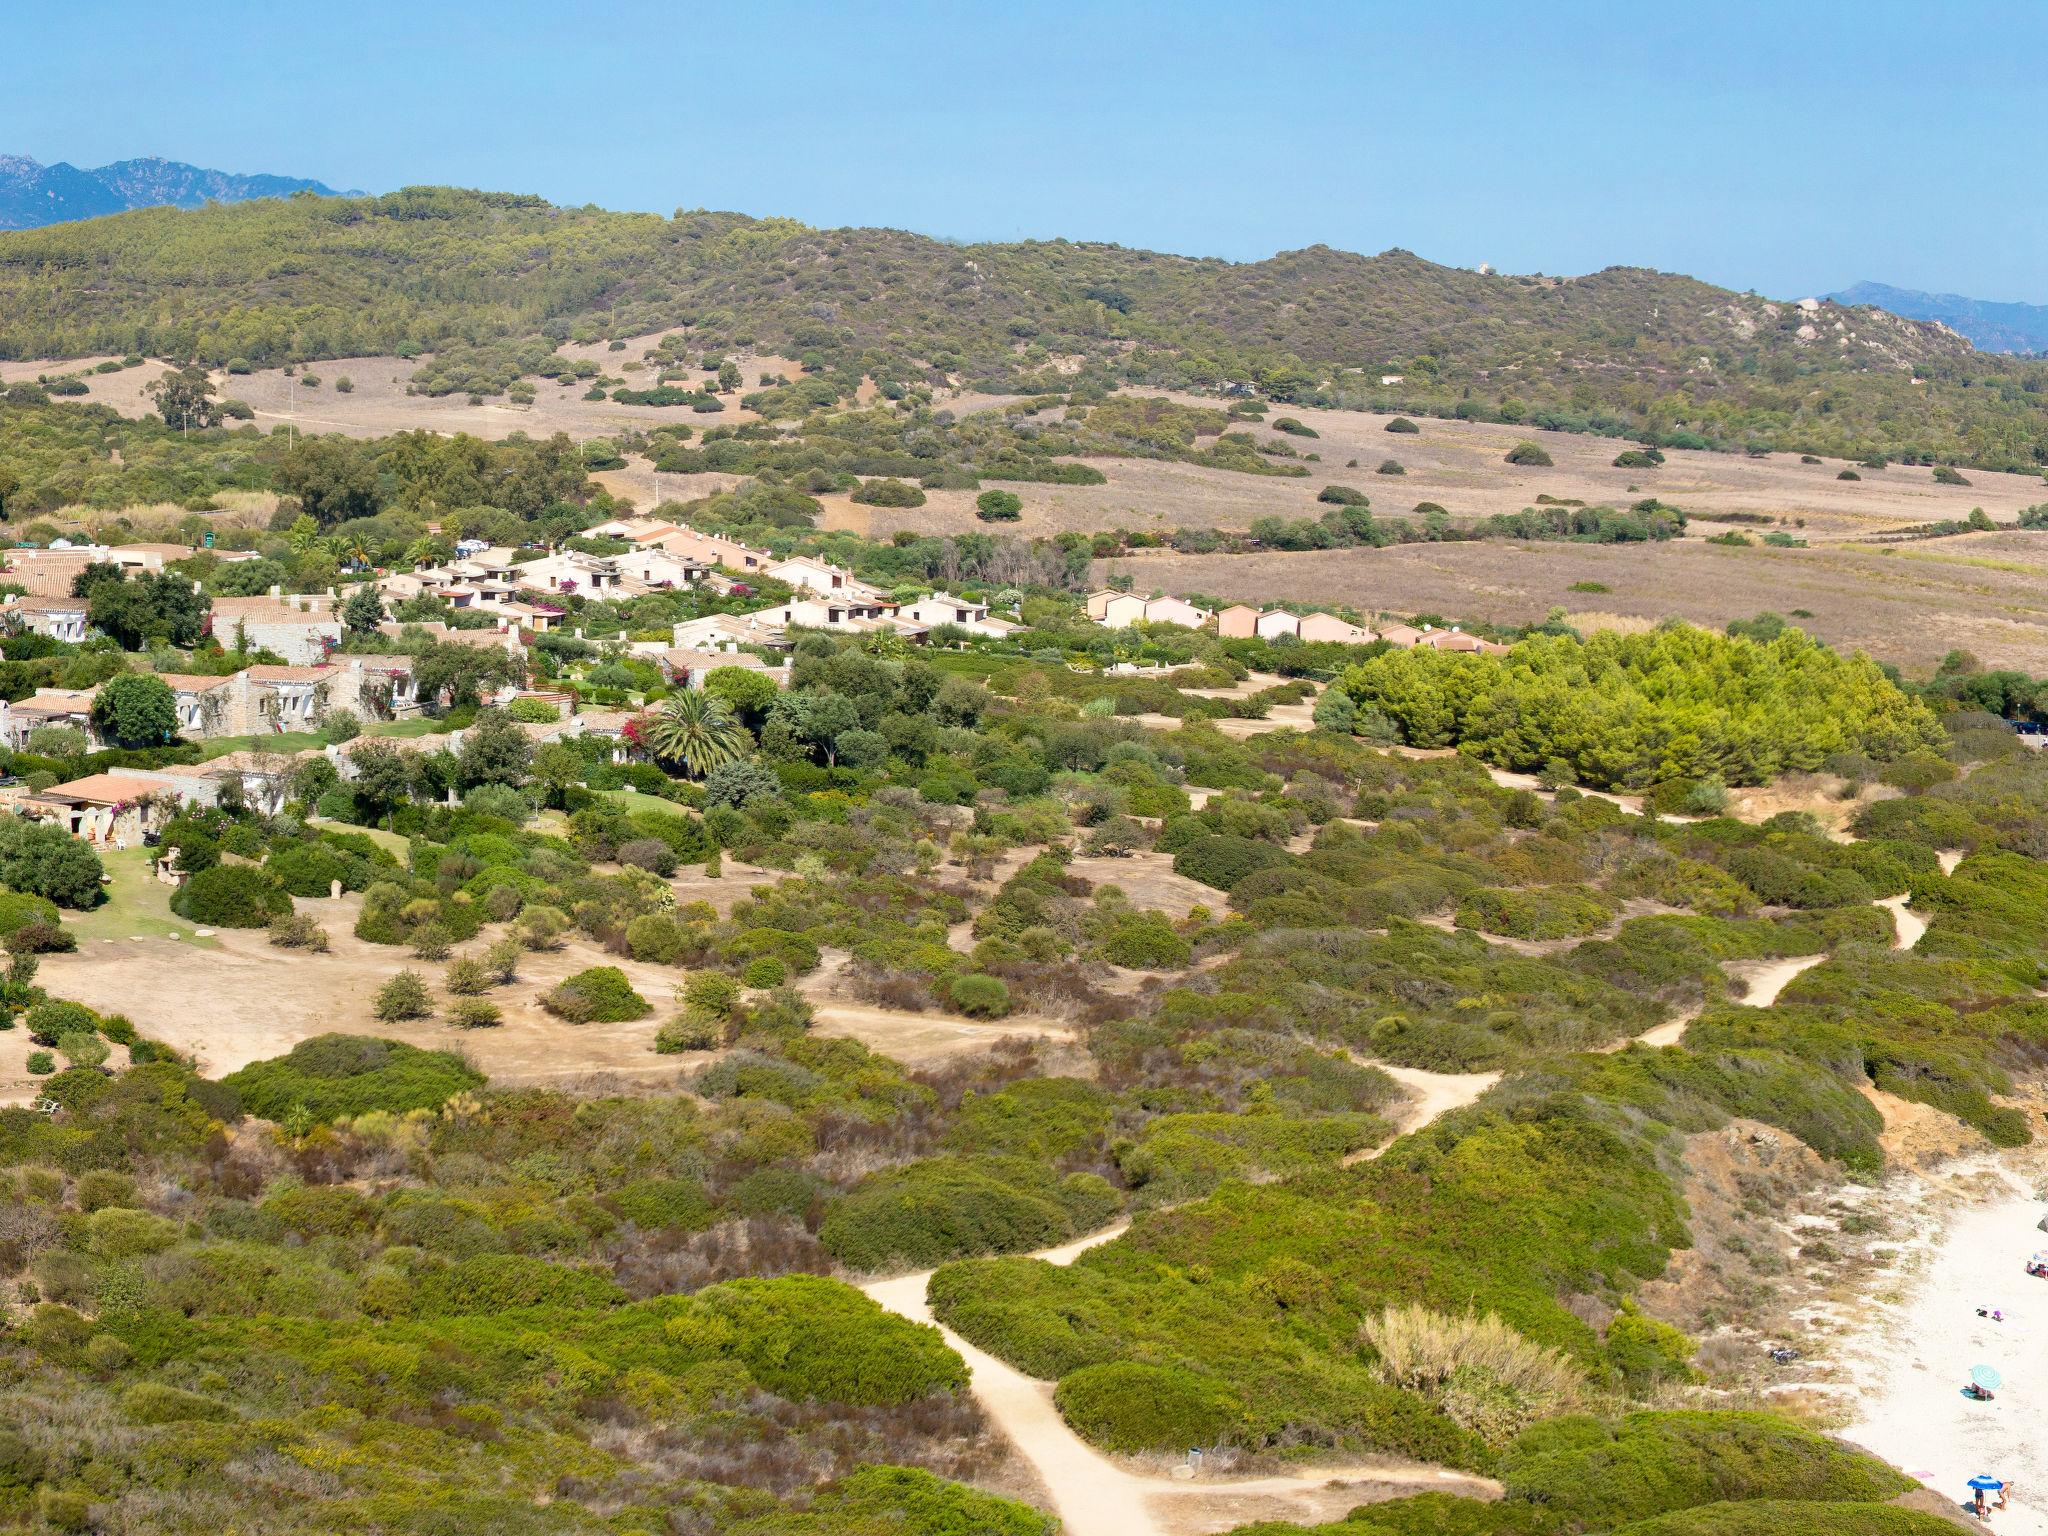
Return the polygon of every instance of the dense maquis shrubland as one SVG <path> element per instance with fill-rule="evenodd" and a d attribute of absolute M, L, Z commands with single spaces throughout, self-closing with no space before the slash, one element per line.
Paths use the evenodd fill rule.
<path fill-rule="evenodd" d="M 34 1530 L 877 1536 L 1049 1532 L 972 1397 L 957 1353 L 848 1284 L 866 1274 L 929 1267 L 943 1320 L 1056 1388 L 1066 1422 L 1112 1452 L 1391 1453 L 1499 1476 L 1502 1500 L 1397 1499 L 1332 1528 L 1347 1535 L 1931 1531 L 1930 1518 L 1888 1506 L 1908 1480 L 1777 1416 L 1688 1407 L 1706 1315 L 1644 1293 L 1690 1239 L 1682 1140 L 1741 1117 L 1866 1178 L 1884 1164 L 1865 1080 L 2018 1145 L 2033 1129 L 2003 1097 L 2047 1040 L 2048 766 L 1988 715 L 1922 699 L 1795 634 L 1711 636 L 1675 627 L 1626 646 L 1541 634 L 1501 658 L 1502 690 L 1598 673 L 1602 742 L 1535 741 L 1554 794 L 1498 786 L 1478 758 L 1499 747 L 1468 700 L 1446 726 L 1469 750 L 1420 758 L 1388 749 L 1420 725 L 1376 676 L 1399 656 L 1153 630 L 1112 637 L 1044 588 L 1012 593 L 1021 635 L 958 649 L 800 636 L 787 691 L 714 673 L 703 709 L 655 709 L 648 762 L 620 763 L 598 737 L 540 745 L 451 674 L 459 748 L 371 735 L 296 770 L 281 809 L 188 811 L 163 832 L 189 871 L 177 910 L 195 925 L 266 930 L 287 951 L 332 942 L 294 898 L 360 891 L 353 935 L 393 957 L 378 1018 L 446 1023 L 445 1048 L 328 1034 L 214 1081 L 151 1039 L 149 1014 L 99 1015 L 38 985 L 37 956 L 69 942 L 56 910 L 99 897 L 71 842 L 0 826 L 5 1017 L 66 1064 L 46 1079 L 55 1114 L 0 1109 L 0 1262 L 13 1289 L 0 1351 L 0 1512 Z M 640 1093 L 498 1087 L 462 1056 L 539 957 L 573 944 L 599 952 L 544 999 L 568 1022 L 644 1019 L 653 1009 L 614 961 L 673 969 L 683 1006 L 649 1031 L 681 1081 Z M 810 986 L 827 973 L 872 1007 L 977 1019 L 1056 1014 L 1077 1038 L 989 1050 L 921 1071 L 817 1029 Z M 657 684 L 599 646 L 699 599 L 660 595 L 578 607 L 586 637 L 541 644 L 535 662 L 585 698 L 658 696 Z M 1816 766 L 1866 794 L 1848 844 L 1795 813 L 1756 826 L 1726 817 L 1722 778 Z M 1398 1137 L 1404 1094 L 1382 1065 L 1506 1073 L 1473 1105 Z M 1203 698 L 1276 659 L 1330 677 L 1313 731 L 1235 729 L 1315 690 L 1311 679 Z M 1725 961 L 1826 954 L 1769 1008 L 1737 1007 Z M 675 872 L 769 870 L 728 912 L 677 895 Z M 1065 1270 L 1019 1256 L 1128 1216 L 1135 1228 Z M 1162 912 L 1117 887 L 1169 868 L 1207 898 Z M 1905 952 L 1875 900 L 1908 891 L 1933 929 Z M 1679 779 L 1645 770 L 1676 726 L 1702 742 Z M 1645 788 L 1651 816 L 1575 790 L 1579 777 Z M 1101 664 L 1122 655 L 1197 664 L 1171 677 L 1113 677 Z M 1744 689 L 1672 694 L 1673 672 L 1745 676 Z M 1803 703 L 1826 685 L 1841 721 L 1816 739 Z M 13 665 L 69 667 L 110 652 L 57 646 Z M 17 757 L 16 771 L 86 771 L 101 759 Z M 1697 1009 L 1678 1046 L 1627 1042 Z"/>
<path fill-rule="evenodd" d="M 366 200 L 304 197 L 190 211 L 152 209 L 0 237 L 0 355 L 23 357 L 145 352 L 219 365 L 280 363 L 370 353 L 435 354 L 419 387 L 500 394 L 523 376 L 561 372 L 555 341 L 621 338 L 679 326 L 677 361 L 753 346 L 803 360 L 804 376 L 764 392 L 764 408 L 785 415 L 849 399 L 863 375 L 894 392 L 949 378 L 1008 391 L 1068 386 L 1076 359 L 1089 380 L 1160 386 L 1251 385 L 1277 399 L 1389 407 L 1602 432 L 1654 441 L 1889 455 L 2030 468 L 2048 461 L 2048 421 L 2039 402 L 2048 364 L 1976 354 L 1952 333 L 1873 310 L 1776 304 L 1668 274 L 1621 268 L 1572 279 L 1496 277 L 1436 266 L 1400 250 L 1366 258 L 1317 247 L 1246 265 L 1063 241 L 961 247 L 894 230 L 813 230 L 793 222 L 696 211 L 661 217 L 555 207 L 529 197 L 419 187 Z"/>

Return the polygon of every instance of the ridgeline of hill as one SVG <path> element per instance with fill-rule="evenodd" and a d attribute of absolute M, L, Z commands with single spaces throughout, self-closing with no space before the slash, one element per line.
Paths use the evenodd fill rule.
<path fill-rule="evenodd" d="M 2047 364 L 1979 354 L 1952 332 L 1873 309 L 1775 303 L 1673 275 L 1620 267 L 1573 279 L 1487 275 L 1433 265 L 1403 250 L 1366 257 L 1315 246 L 1248 265 L 1063 241 L 959 246 L 896 230 L 814 230 L 791 221 L 698 211 L 662 217 L 554 207 L 534 197 L 417 187 L 377 198 L 294 197 L 185 211 L 159 208 L 0 236 L 0 356 L 23 358 L 137 352 L 250 365 L 378 353 L 437 354 L 436 369 L 489 379 L 487 394 L 542 366 L 554 343 L 626 338 L 684 326 L 690 353 L 750 348 L 802 359 L 806 375 L 770 408 L 790 416 L 850 399 L 862 376 L 906 388 L 947 381 L 1002 391 L 1069 390 L 1080 384 L 1207 388 L 1245 384 L 1279 400 L 1463 415 L 1698 446 L 1768 447 L 2029 469 L 2048 462 Z"/>

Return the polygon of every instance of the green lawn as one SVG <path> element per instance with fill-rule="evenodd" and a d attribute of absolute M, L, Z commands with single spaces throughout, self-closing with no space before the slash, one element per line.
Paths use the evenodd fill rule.
<path fill-rule="evenodd" d="M 235 751 L 248 750 L 281 753 L 293 753 L 322 745 L 322 738 L 315 732 L 289 732 L 285 733 L 255 733 L 212 739 L 201 743 L 202 761 L 211 760 Z"/>
<path fill-rule="evenodd" d="M 407 837 L 381 827 L 365 826 L 318 816 L 312 816 L 307 819 L 311 825 L 343 833 L 360 834 L 395 854 L 403 864 L 409 859 L 410 842 Z"/>
<path fill-rule="evenodd" d="M 104 939 L 126 940 L 135 936 L 166 937 L 174 933 L 203 947 L 212 947 L 212 939 L 194 939 L 195 924 L 172 913 L 169 904 L 172 888 L 153 879 L 152 866 L 157 850 L 143 847 L 120 850 L 101 850 L 101 860 L 112 881 L 106 886 L 107 901 L 89 913 L 65 914 L 64 928 L 75 936 L 82 948 Z"/>
<path fill-rule="evenodd" d="M 629 787 L 615 790 L 599 791 L 599 797 L 610 801 L 626 812 L 651 811 L 674 815 L 687 815 L 687 809 L 676 803 Z"/>
<path fill-rule="evenodd" d="M 324 738 L 317 732 L 299 731 L 282 733 L 254 733 L 212 739 L 201 743 L 202 761 L 213 759 L 237 750 L 257 750 L 282 753 L 292 753 L 324 745 Z M 412 739 L 440 733 L 446 730 L 443 722 L 423 716 L 392 722 L 371 722 L 365 725 L 363 735 L 383 738 Z"/>

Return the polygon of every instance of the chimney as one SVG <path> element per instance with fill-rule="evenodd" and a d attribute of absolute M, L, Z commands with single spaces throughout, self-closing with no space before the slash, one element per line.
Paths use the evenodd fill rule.
<path fill-rule="evenodd" d="M 274 583 L 269 587 L 269 597 L 273 600 L 280 600 L 282 597 L 281 585 Z"/>

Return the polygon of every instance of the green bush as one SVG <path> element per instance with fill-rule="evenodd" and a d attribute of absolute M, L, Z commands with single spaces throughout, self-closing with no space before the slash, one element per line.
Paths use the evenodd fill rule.
<path fill-rule="evenodd" d="M 608 1278 L 589 1270 L 572 1268 L 534 1257 L 512 1254 L 481 1254 L 421 1277 L 412 1294 L 412 1312 L 421 1317 L 488 1316 L 526 1307 L 597 1308 L 613 1306 L 626 1301 L 625 1293 Z"/>
<path fill-rule="evenodd" d="M 1510 1497 L 1535 1502 L 1582 1526 L 1606 1527 L 1720 1501 L 1750 1499 L 1879 1502 L 1909 1490 L 1913 1482 L 1874 1457 L 1833 1442 L 1772 1414 L 1749 1412 L 1678 1411 L 1629 1414 L 1611 1428 L 1581 1417 L 1538 1424 L 1512 1444 L 1503 1456 L 1502 1475 Z"/>
<path fill-rule="evenodd" d="M 967 1366 L 943 1341 L 936 1328 L 906 1321 L 842 1282 L 810 1276 L 788 1276 L 772 1279 L 744 1278 L 709 1287 L 695 1298 L 698 1310 L 732 1329 L 732 1351 L 764 1389 L 794 1401 L 818 1400 L 886 1406 L 965 1389 Z"/>
<path fill-rule="evenodd" d="M 174 912 L 201 926 L 244 929 L 267 927 L 273 919 L 292 914 L 291 897 L 266 871 L 246 865 L 223 865 L 199 871 L 173 894 L 170 905 Z"/>
<path fill-rule="evenodd" d="M 381 1022 L 393 1022 L 428 1017 L 433 1011 L 433 1001 L 422 975 L 407 968 L 394 974 L 379 988 L 373 1003 L 373 1014 Z"/>
<path fill-rule="evenodd" d="M 1023 506 L 1022 499 L 1013 492 L 999 489 L 991 489 L 981 493 L 976 500 L 977 517 L 984 521 L 1014 521 L 1020 518 Z"/>
<path fill-rule="evenodd" d="M 1241 1425 L 1245 1409 L 1224 1384 L 1181 1367 L 1125 1362 L 1086 1366 L 1061 1378 L 1054 1397 L 1060 1413 L 1077 1432 L 1092 1443 L 1118 1453 L 1175 1452 L 1192 1447 L 1212 1447 L 1224 1441 Z"/>
<path fill-rule="evenodd" d="M 859 504 L 888 507 L 911 508 L 925 505 L 926 498 L 923 491 L 917 487 L 901 480 L 886 477 L 864 481 L 852 494 L 851 500 Z"/>
<path fill-rule="evenodd" d="M 715 1208 L 699 1182 L 679 1178 L 640 1179 L 621 1186 L 609 1194 L 605 1202 L 621 1216 L 645 1229 L 693 1231 L 709 1226 L 716 1217 Z"/>
<path fill-rule="evenodd" d="M 1714 1503 L 1618 1527 L 1613 1536 L 1954 1536 L 1958 1525 L 1942 1517 L 1917 1510 L 1876 1503 L 1835 1503 L 1788 1499 Z"/>
<path fill-rule="evenodd" d="M 202 1395 L 156 1382 L 138 1382 L 125 1389 L 120 1396 L 120 1409 L 124 1417 L 134 1424 L 153 1425 L 226 1420 L 235 1416 L 227 1405 Z"/>
<path fill-rule="evenodd" d="M 1418 425 L 1410 419 L 1402 416 L 1396 416 L 1387 423 L 1384 428 L 1385 432 L 1400 434 L 1414 434 L 1420 431 Z"/>
<path fill-rule="evenodd" d="M 110 1206 L 93 1212 L 86 1222 L 87 1248 L 97 1257 L 119 1260 L 161 1253 L 178 1243 L 184 1231 L 180 1224 L 138 1209 Z"/>
<path fill-rule="evenodd" d="M 1524 440 L 1516 444 L 1504 456 L 1505 461 L 1514 465 L 1532 467 L 1550 467 L 1554 464 L 1551 456 L 1538 444 L 1532 441 Z"/>
<path fill-rule="evenodd" d="M 753 989 L 770 989 L 784 985 L 788 979 L 787 967 L 781 959 L 772 955 L 760 955 L 747 962 L 742 971 L 741 978 L 744 985 Z"/>
<path fill-rule="evenodd" d="M 1274 844 L 1229 834 L 1211 834 L 1197 837 L 1175 855 L 1173 867 L 1176 873 L 1223 891 L 1230 891 L 1241 881 L 1258 871 L 1287 865 L 1293 862 L 1292 856 Z"/>
<path fill-rule="evenodd" d="M 622 1022 L 644 1017 L 652 1011 L 651 1004 L 633 989 L 625 974 L 616 966 L 599 966 L 586 969 L 568 978 L 542 998 L 543 1007 L 571 1023 Z"/>
<path fill-rule="evenodd" d="M 836 1205 L 819 1233 L 829 1252 L 852 1269 L 925 1268 L 970 1255 L 1021 1252 L 1056 1245 L 1109 1219 L 1118 1201 L 1104 1180 L 1091 1175 L 1061 1176 L 1045 1163 L 1021 1157 L 937 1157 L 870 1175 Z"/>
<path fill-rule="evenodd" d="M 1478 888 L 1466 893 L 1456 911 L 1457 926 L 1487 933 L 1530 940 L 1551 940 L 1578 937 L 1596 932 L 1614 918 L 1616 907 L 1604 894 L 1587 886 L 1563 885 L 1531 888 Z"/>
<path fill-rule="evenodd" d="M 10 936 L 25 926 L 32 924 L 55 926 L 59 921 L 59 911 L 54 903 L 42 897 L 10 891 L 0 891 L 0 937 Z"/>
<path fill-rule="evenodd" d="M 999 1018 L 1010 1012 L 1009 990 L 1001 978 L 977 973 L 966 973 L 954 977 L 949 988 L 949 998 L 955 1009 L 972 1017 Z"/>
<path fill-rule="evenodd" d="M 330 1033 L 303 1042 L 283 1056 L 251 1064 L 223 1079 L 249 1113 L 281 1123 L 298 1110 L 317 1123 L 382 1110 L 434 1109 L 457 1093 L 482 1086 L 484 1076 L 450 1053 L 427 1050 L 375 1037 Z"/>

